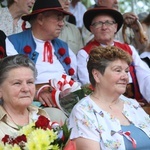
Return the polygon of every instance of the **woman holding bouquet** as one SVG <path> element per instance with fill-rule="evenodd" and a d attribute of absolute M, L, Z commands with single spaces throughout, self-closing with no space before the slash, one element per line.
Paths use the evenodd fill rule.
<path fill-rule="evenodd" d="M 37 75 L 37 72 L 34 64 L 28 57 L 21 55 L 15 55 L 13 56 L 7 57 L 1 60 L 0 61 L 0 100 L 1 104 L 0 105 L 0 139 L 2 139 L 3 138 L 5 134 L 12 135 L 14 135 L 20 128 L 21 127 L 28 124 L 32 121 L 36 120 L 38 117 L 38 115 L 48 116 L 45 111 L 33 106 L 30 106 L 34 98 L 35 94 L 35 86 L 34 82 Z"/>
<path fill-rule="evenodd" d="M 69 118 L 69 127 L 72 128 L 71 133 L 70 139 L 72 139 L 76 142 L 77 150 L 92 150 L 90 149 L 99 150 L 129 150 L 133 149 L 140 150 L 150 150 L 150 119 L 148 114 L 144 111 L 136 100 L 128 98 L 122 95 L 126 91 L 126 87 L 129 79 L 128 74 L 132 60 L 130 55 L 126 52 L 118 48 L 113 46 L 114 47 L 98 47 L 91 51 L 89 56 L 89 60 L 87 66 L 89 74 L 90 82 L 94 88 L 94 92 L 90 95 L 84 98 L 79 102 L 74 107 Z"/>

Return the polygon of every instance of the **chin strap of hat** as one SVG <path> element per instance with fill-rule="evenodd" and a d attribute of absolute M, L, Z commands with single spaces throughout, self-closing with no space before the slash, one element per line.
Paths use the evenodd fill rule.
<path fill-rule="evenodd" d="M 22 30 L 24 30 L 22 31 L 27 30 L 26 25 L 26 21 L 23 21 L 22 26 Z"/>

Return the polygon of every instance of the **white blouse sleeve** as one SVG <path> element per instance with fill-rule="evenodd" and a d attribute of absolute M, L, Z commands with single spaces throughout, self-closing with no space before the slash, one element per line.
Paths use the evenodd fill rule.
<path fill-rule="evenodd" d="M 85 50 L 82 49 L 78 52 L 77 57 L 77 73 L 79 80 L 83 85 L 86 84 L 90 83 L 89 79 L 89 75 L 87 67 L 88 55 Z"/>
<path fill-rule="evenodd" d="M 140 90 L 141 93 L 145 99 L 149 102 L 150 102 L 150 87 L 149 89 L 150 85 L 150 69 L 146 63 L 142 60 L 141 59 L 139 55 L 134 47 L 130 45 L 130 47 L 132 50 L 132 56 L 135 67 L 136 76 L 137 78 Z"/>
<path fill-rule="evenodd" d="M 98 133 L 95 126 L 96 122 L 92 120 L 96 120 L 95 119 L 92 114 L 89 113 L 90 111 L 89 112 L 83 109 L 81 108 L 83 107 L 74 107 L 74 110 L 73 108 L 71 115 L 70 113 L 69 122 L 69 128 L 71 128 L 71 132 L 70 139 L 72 139 L 76 138 L 81 137 L 95 141 L 100 142 L 100 138 L 99 131 Z"/>

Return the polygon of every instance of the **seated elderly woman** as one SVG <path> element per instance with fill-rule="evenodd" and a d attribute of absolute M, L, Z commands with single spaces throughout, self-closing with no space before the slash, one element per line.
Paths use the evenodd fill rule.
<path fill-rule="evenodd" d="M 88 62 L 87 66 L 89 74 L 90 81 L 94 89 L 93 93 L 84 98 L 74 106 L 74 107 L 69 118 L 69 127 L 72 128 L 71 133 L 70 139 L 72 139 L 76 142 L 77 150 L 92 150 L 90 149 L 99 150 L 113 150 L 111 149 L 120 150 L 129 150 L 133 149 L 146 150 L 150 149 L 150 125 L 149 127 L 150 120 L 149 115 L 144 111 L 136 100 L 128 98 L 122 95 L 125 91 L 129 79 L 128 78 L 129 66 L 131 63 L 131 56 L 126 52 L 118 48 L 113 46 L 114 47 L 98 47 L 91 51 Z"/>
<path fill-rule="evenodd" d="M 0 139 L 2 139 L 3 138 L 5 134 L 11 135 L 18 131 L 20 126 L 23 126 L 31 122 L 33 118 L 37 115 L 43 115 L 47 117 L 48 117 L 47 113 L 45 111 L 33 106 L 30 106 L 34 98 L 35 94 L 35 86 L 34 82 L 37 75 L 37 72 L 34 64 L 28 57 L 21 55 L 13 55 L 15 56 L 10 56 L 0 60 L 0 97 L 1 101 L 0 108 Z"/>

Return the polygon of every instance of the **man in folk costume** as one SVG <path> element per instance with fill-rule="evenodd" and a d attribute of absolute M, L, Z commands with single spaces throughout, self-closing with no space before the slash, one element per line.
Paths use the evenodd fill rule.
<path fill-rule="evenodd" d="M 85 47 L 78 52 L 77 56 L 77 60 L 78 76 L 80 81 L 83 85 L 89 83 L 89 78 L 87 68 L 87 62 L 88 56 L 91 50 L 96 46 L 110 46 L 114 45 L 121 48 L 125 51 L 131 54 L 133 59 L 133 62 L 130 68 L 129 80 L 129 84 L 127 87 L 126 96 L 131 97 L 136 99 L 140 102 L 145 103 L 150 102 L 150 87 L 149 89 L 150 83 L 150 70 L 146 64 L 141 60 L 136 50 L 133 46 L 114 41 L 115 34 L 118 32 L 121 27 L 123 23 L 123 18 L 121 14 L 121 13 L 116 10 L 106 7 L 100 7 L 96 8 L 93 8 L 86 11 L 83 18 L 84 24 L 87 29 L 94 34 L 94 39 L 88 43 Z"/>
<path fill-rule="evenodd" d="M 57 38 L 62 30 L 64 23 L 64 15 L 73 15 L 68 12 L 63 10 L 58 0 L 36 0 L 33 9 L 31 13 L 22 17 L 23 20 L 30 22 L 31 28 L 24 31 L 20 33 L 9 36 L 6 40 L 6 49 L 7 55 L 13 55 L 18 53 L 26 55 L 32 59 L 35 63 L 38 71 L 38 74 L 36 82 L 37 94 L 37 100 L 41 101 L 43 105 L 52 106 L 56 107 L 56 103 L 53 102 L 52 97 L 55 97 L 56 90 L 50 89 L 49 80 L 52 79 L 56 80 L 60 78 L 66 82 L 71 86 L 72 86 L 74 82 L 72 79 L 76 80 L 76 72 L 77 64 L 75 55 L 65 42 Z M 69 75 L 69 80 L 68 78 Z"/>

